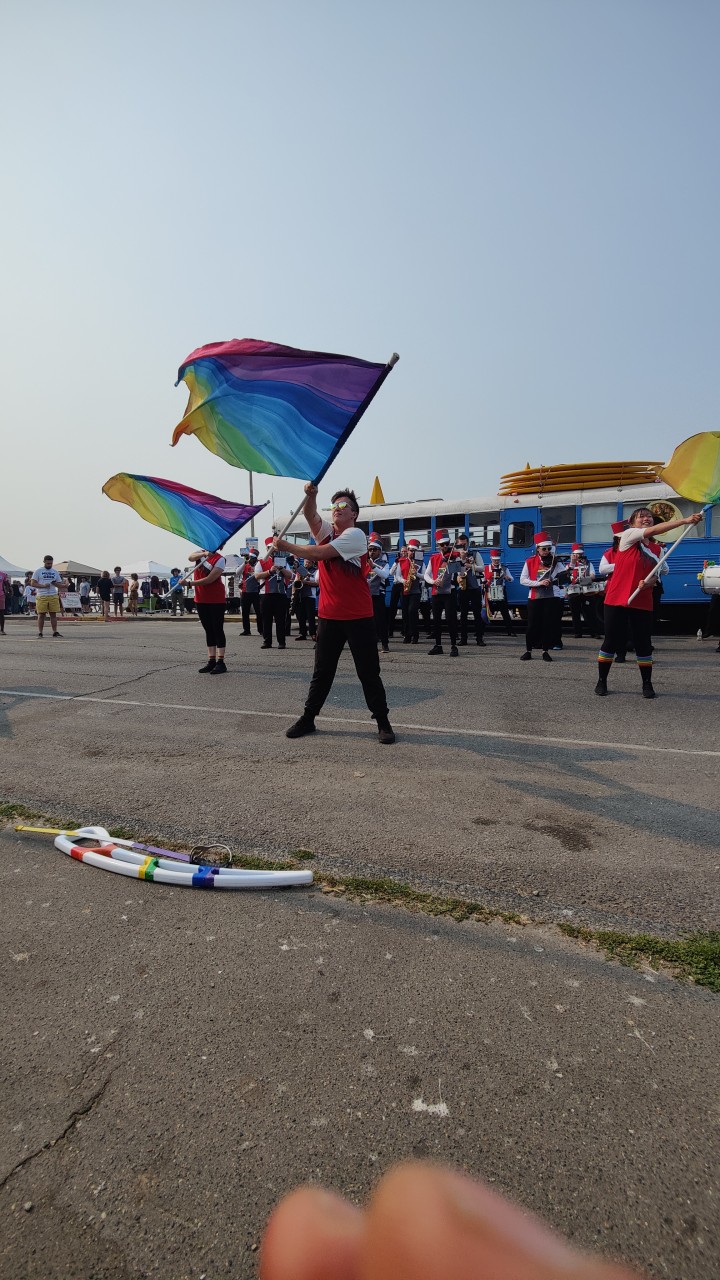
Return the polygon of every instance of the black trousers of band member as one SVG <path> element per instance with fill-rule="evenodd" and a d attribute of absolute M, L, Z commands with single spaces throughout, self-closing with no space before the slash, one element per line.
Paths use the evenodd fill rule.
<path fill-rule="evenodd" d="M 454 593 L 436 595 L 432 597 L 432 610 L 434 639 L 437 645 L 442 645 L 442 616 L 444 611 L 448 627 L 451 647 L 455 647 L 457 643 L 457 608 Z"/>
<path fill-rule="evenodd" d="M 506 631 L 510 635 L 513 631 L 513 627 L 508 604 L 506 598 L 500 601 L 496 600 L 488 602 L 488 612 L 499 613 L 501 616 L 505 625 Z"/>
<path fill-rule="evenodd" d="M 303 639 L 307 638 L 308 632 L 311 638 L 314 638 L 316 633 L 316 603 L 314 598 L 301 598 L 297 603 L 297 610 L 296 615 L 298 619 L 299 633 Z"/>
<path fill-rule="evenodd" d="M 243 633 L 249 635 L 251 631 L 250 618 L 251 608 L 255 610 L 256 625 L 258 633 L 262 632 L 260 613 L 260 596 L 259 592 L 251 593 L 244 591 L 241 594 L 241 605 Z"/>
<path fill-rule="evenodd" d="M 652 660 L 652 640 L 653 612 L 649 610 L 620 606 L 610 606 L 606 604 L 604 610 L 604 634 L 600 654 L 608 658 L 626 653 L 628 630 L 632 638 L 637 661 L 648 663 Z"/>
<path fill-rule="evenodd" d="M 550 598 L 542 599 L 528 600 L 527 613 L 526 647 L 528 651 L 539 649 L 546 651 L 556 644 L 558 637 L 558 605 L 562 606 L 563 602 Z"/>
<path fill-rule="evenodd" d="M 715 594 L 710 597 L 708 608 L 702 628 L 702 634 L 704 639 L 714 634 L 720 634 L 720 594 Z"/>
<path fill-rule="evenodd" d="M 432 605 L 430 597 L 423 601 L 421 597 L 421 602 L 419 606 L 419 611 L 428 639 L 432 636 L 433 632 L 432 615 Z"/>
<path fill-rule="evenodd" d="M 404 639 L 410 642 L 418 643 L 419 637 L 419 609 L 421 596 L 419 591 L 403 594 L 401 602 L 402 611 L 403 633 Z"/>
<path fill-rule="evenodd" d="M 226 640 L 224 628 L 225 602 L 202 604 L 196 601 L 196 607 L 199 619 L 204 629 L 208 648 L 220 648 L 224 650 L 226 646 Z"/>
<path fill-rule="evenodd" d="M 388 713 L 386 694 L 381 678 L 374 619 L 371 617 L 347 621 L 318 618 L 314 671 L 305 704 L 305 714 L 315 717 L 319 713 L 332 687 L 340 655 L 347 641 L 353 658 L 357 674 L 362 686 L 367 706 L 378 722 L 387 719 Z"/>
<path fill-rule="evenodd" d="M 263 637 L 264 643 L 272 643 L 272 630 L 274 621 L 278 645 L 285 645 L 286 627 L 287 599 L 284 593 L 264 594 L 262 601 L 262 615 Z"/>
<path fill-rule="evenodd" d="M 391 589 L 390 602 L 388 613 L 388 621 L 389 635 L 393 637 L 396 623 L 397 610 L 401 603 L 403 592 L 403 585 L 398 582 L 394 582 Z"/>
<path fill-rule="evenodd" d="M 583 622 L 589 635 L 598 634 L 594 595 L 573 594 L 568 597 L 568 602 L 575 636 L 582 636 Z"/>
<path fill-rule="evenodd" d="M 483 603 L 482 592 L 479 588 L 468 588 L 467 590 L 458 592 L 460 619 L 460 639 L 466 643 L 468 635 L 468 615 L 472 608 L 476 641 L 482 640 L 485 630 L 485 624 L 482 618 L 482 607 Z"/>
<path fill-rule="evenodd" d="M 373 611 L 377 640 L 382 646 L 384 650 L 388 647 L 388 617 L 387 608 L 385 602 L 385 595 L 384 591 L 379 594 L 372 596 Z"/>

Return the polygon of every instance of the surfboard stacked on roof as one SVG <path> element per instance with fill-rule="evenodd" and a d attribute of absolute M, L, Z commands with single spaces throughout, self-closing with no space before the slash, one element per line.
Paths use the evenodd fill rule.
<path fill-rule="evenodd" d="M 528 463 L 525 468 L 502 476 L 499 492 L 499 496 L 535 495 L 546 493 L 603 488 L 620 488 L 657 482 L 664 463 L 655 461 L 611 461 L 607 462 L 565 464 L 549 466 L 530 467 Z"/>

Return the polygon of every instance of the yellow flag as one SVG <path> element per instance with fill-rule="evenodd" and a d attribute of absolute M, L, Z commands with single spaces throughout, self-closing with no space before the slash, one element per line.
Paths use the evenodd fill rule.
<path fill-rule="evenodd" d="M 378 477 L 376 475 L 370 499 L 370 505 L 385 504 L 385 500 L 381 485 Z"/>

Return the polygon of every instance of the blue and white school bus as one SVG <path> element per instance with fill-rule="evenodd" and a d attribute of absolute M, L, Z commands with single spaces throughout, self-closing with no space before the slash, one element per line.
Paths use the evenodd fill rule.
<path fill-rule="evenodd" d="M 661 521 L 683 517 L 699 509 L 699 505 L 682 498 L 663 482 L 618 488 L 605 488 L 546 493 L 540 496 L 477 497 L 462 502 L 433 499 L 361 507 L 358 523 L 366 532 L 379 532 L 385 552 L 393 559 L 399 547 L 411 537 L 419 541 L 427 557 L 433 549 L 436 529 L 447 528 L 451 539 L 466 532 L 471 545 L 483 553 L 500 547 L 503 561 L 515 578 L 507 587 L 510 606 L 525 606 L 528 592 L 518 582 L 524 561 L 533 553 L 533 535 L 544 529 L 553 539 L 560 555 L 569 555 L 573 542 L 582 542 L 589 559 L 597 570 L 602 553 L 612 545 L 611 524 L 626 518 L 639 506 L 650 506 Z M 720 562 L 720 505 L 707 512 L 702 522 L 691 528 L 668 561 L 668 574 L 663 577 L 662 617 L 680 624 L 694 625 L 708 598 L 701 589 L 699 577 L 706 561 Z M 307 537 L 307 528 L 301 519 L 293 525 L 289 538 Z M 681 531 L 673 531 L 661 541 L 674 541 Z"/>

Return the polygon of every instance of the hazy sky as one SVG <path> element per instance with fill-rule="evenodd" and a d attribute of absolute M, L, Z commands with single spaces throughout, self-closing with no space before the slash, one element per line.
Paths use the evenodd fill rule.
<path fill-rule="evenodd" d="M 719 425 L 719 196 L 718 155 L 720 6 L 713 0 L 368 0 L 306 0 L 198 3 L 5 0 L 1 22 L 3 150 L 1 341 L 3 425 L 0 555 L 33 568 L 46 550 L 105 568 L 142 557 L 181 561 L 188 546 L 102 496 L 102 483 L 118 470 L 159 475 L 229 498 L 245 499 L 248 479 L 187 438 L 170 451 L 170 432 L 185 410 L 186 388 L 173 388 L 178 364 L 198 344 L 250 336 L 384 361 L 396 350 L 402 358 L 323 485 L 321 501 L 346 482 L 366 501 L 377 472 L 388 500 L 494 494 L 501 473 L 531 463 L 614 458 L 665 459 L 684 436 Z M 300 501 L 301 482 L 257 476 L 256 501 L 274 496 L 279 517 Z"/>

